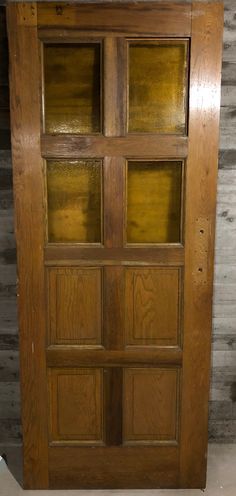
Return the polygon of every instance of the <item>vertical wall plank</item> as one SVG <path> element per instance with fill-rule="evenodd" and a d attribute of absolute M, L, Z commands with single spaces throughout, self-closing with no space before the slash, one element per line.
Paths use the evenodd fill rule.
<path fill-rule="evenodd" d="M 17 243 L 17 257 L 19 278 L 18 297 L 21 357 L 20 358 L 23 434 L 24 446 L 24 482 L 26 488 L 48 488 L 47 433 L 47 409 L 45 404 L 47 396 L 46 383 L 45 336 L 44 267 L 43 255 L 44 241 L 43 180 L 43 165 L 40 152 L 40 61 L 35 55 L 38 51 L 37 28 L 37 10 L 36 3 L 14 3 L 8 3 L 7 10 L 7 16 L 10 46 L 10 74 L 11 118 L 14 192 L 15 208 L 15 228 Z M 31 91 L 26 91 L 30 80 Z"/>
<path fill-rule="evenodd" d="M 186 186 L 186 222 L 185 277 L 184 302 L 185 308 L 184 326 L 185 330 L 183 368 L 182 403 L 182 429 L 180 467 L 180 487 L 205 487 L 206 462 L 208 435 L 208 403 L 210 366 L 212 311 L 212 294 L 216 189 L 218 145 L 218 134 L 220 99 L 221 43 L 221 34 L 223 22 L 223 5 L 219 3 L 213 3 L 193 2 L 192 7 L 192 23 L 190 91 L 189 154 L 187 163 Z"/>

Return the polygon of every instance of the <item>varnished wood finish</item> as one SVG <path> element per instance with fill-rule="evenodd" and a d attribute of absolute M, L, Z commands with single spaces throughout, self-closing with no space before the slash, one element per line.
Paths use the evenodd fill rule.
<path fill-rule="evenodd" d="M 45 249 L 45 260 L 47 265 L 58 265 L 62 264 L 71 265 L 83 263 L 91 264 L 95 263 L 114 264 L 119 264 L 130 265 L 135 262 L 145 265 L 156 265 L 154 264 L 170 266 L 183 265 L 184 263 L 184 248 L 180 245 L 171 245 L 161 246 L 157 245 L 149 248 L 142 246 L 133 248 L 129 247 L 123 248 L 98 248 L 83 247 L 80 245 L 74 245 L 67 246 L 62 244 L 57 246 L 52 244 L 47 246 Z"/>
<path fill-rule="evenodd" d="M 159 5 L 156 3 L 135 3 L 115 4 L 109 3 L 90 5 L 74 4 L 62 3 L 58 4 L 40 2 L 38 6 L 38 25 L 44 27 L 66 27 L 75 28 L 84 31 L 95 31 L 100 34 L 123 36 L 153 36 L 189 36 L 191 33 L 191 6 L 183 3 L 166 2 Z M 94 15 L 94 9 L 96 9 L 96 15 Z"/>
<path fill-rule="evenodd" d="M 203 487 L 205 480 L 205 451 L 207 435 L 206 397 L 208 390 L 209 350 L 210 297 L 212 277 L 212 229 L 214 219 L 216 144 L 218 111 L 220 40 L 216 41 L 216 27 L 221 21 L 221 9 L 211 3 L 190 4 L 174 2 L 84 5 L 84 4 L 37 3 L 38 22 L 34 19 L 35 8 L 33 4 L 11 5 L 8 9 L 13 48 L 19 42 L 21 55 L 33 34 L 26 74 L 21 71 L 20 91 L 13 92 L 13 102 L 28 115 L 31 92 L 29 72 L 32 64 L 36 104 L 33 108 L 32 133 L 33 153 L 27 140 L 28 123 L 18 110 L 15 130 L 22 125 L 26 143 L 23 167 L 15 152 L 15 169 L 23 173 L 23 188 L 29 188 L 23 198 L 30 197 L 32 208 L 23 216 L 19 202 L 22 184 L 16 181 L 20 220 L 17 225 L 22 235 L 21 253 L 28 253 L 19 274 L 27 288 L 23 308 L 23 326 L 28 318 L 34 333 L 28 327 L 21 345 L 26 363 L 21 359 L 25 388 L 26 420 L 32 419 L 33 428 L 24 431 L 25 446 L 30 446 L 32 454 L 26 455 L 26 487 L 79 488 L 114 488 Z M 191 37 L 190 112 L 189 137 L 148 134 L 127 135 L 127 84 L 128 78 L 127 39 L 159 36 L 170 39 Z M 103 70 L 102 135 L 90 136 L 41 134 L 39 97 L 40 81 L 36 23 L 40 40 L 55 43 L 101 42 L 103 49 Z M 46 201 L 43 187 L 43 158 L 52 159 L 96 158 L 104 162 L 101 243 L 47 243 L 44 228 Z M 126 245 L 125 162 L 131 160 L 178 160 L 184 163 L 183 229 L 181 243 Z M 37 364 L 28 358 L 36 331 L 38 332 Z M 210 128 L 214 133 L 209 156 L 209 139 L 202 144 Z M 49 273 L 48 286 L 51 302 L 44 285 L 44 272 Z M 42 415 L 35 421 L 29 414 L 32 400 L 34 415 Z M 25 300 L 32 310 L 29 316 L 25 314 Z M 12 59 L 15 76 L 18 69 L 13 52 Z M 46 343 L 46 315 L 48 311 L 48 338 Z M 48 398 L 46 394 L 46 370 L 48 381 Z M 36 211 L 33 222 L 29 214 Z M 14 21 L 15 12 L 18 17 L 18 25 Z M 89 273 L 95 274 L 90 282 Z"/>
<path fill-rule="evenodd" d="M 76 269 L 49 269 L 48 274 L 48 316 L 49 320 L 48 325 L 49 331 L 48 342 L 54 344 L 66 344 L 97 345 L 101 344 L 102 335 L 102 268 L 90 268 Z"/>
<path fill-rule="evenodd" d="M 210 4 L 194 2 L 192 6 L 192 26 L 190 80 L 189 125 L 189 152 L 187 164 L 186 187 L 186 204 L 185 209 L 186 221 L 185 241 L 186 247 L 184 293 L 184 348 L 181 431 L 182 441 L 180 453 L 180 487 L 205 487 L 206 479 L 207 446 L 208 438 L 208 403 L 210 370 L 212 311 L 213 265 L 214 253 L 214 237 L 217 171 L 220 94 L 221 52 L 221 35 L 223 27 L 223 7 L 221 3 Z M 202 266 L 202 248 L 207 251 L 207 264 Z"/>
<path fill-rule="evenodd" d="M 152 368 L 131 368 L 124 370 L 124 407 L 123 411 L 124 433 L 124 444 L 130 444 L 145 443 L 143 444 L 166 442 L 175 443 L 177 440 L 177 424 L 179 417 L 179 410 L 178 391 L 179 387 L 178 370 L 174 369 Z M 132 410 L 129 406 L 132 405 Z"/>
<path fill-rule="evenodd" d="M 45 342 L 46 324 L 44 282 L 44 215 L 42 207 L 44 201 L 43 192 L 43 163 L 40 152 L 40 69 L 38 55 L 37 24 L 37 10 L 36 3 L 18 4 L 10 3 L 8 7 L 8 27 L 11 68 L 10 78 L 11 104 L 11 117 L 12 147 L 14 171 L 15 226 L 17 245 L 17 258 L 19 278 L 18 293 L 19 322 L 20 330 L 20 342 L 22 417 L 24 444 L 24 484 L 26 488 L 48 488 L 47 413 L 46 385 Z M 30 80 L 30 91 L 25 90 Z"/>
<path fill-rule="evenodd" d="M 104 135 L 108 137 L 115 136 L 113 137 L 123 136 L 126 131 L 126 113 L 127 91 L 126 86 L 127 82 L 126 77 L 126 66 L 127 62 L 126 57 L 127 53 L 125 40 L 122 38 L 115 39 L 114 37 L 108 37 L 104 39 Z"/>
<path fill-rule="evenodd" d="M 65 369 L 61 368 L 49 370 L 49 396 L 50 420 L 50 444 L 61 444 L 65 443 L 82 444 L 103 444 L 104 431 L 103 426 L 103 374 L 102 369 L 91 368 Z"/>
<path fill-rule="evenodd" d="M 43 135 L 41 140 L 42 154 L 45 158 L 72 158 L 85 157 L 120 156 L 126 156 L 130 158 L 166 158 L 186 158 L 188 150 L 188 137 L 161 135 L 156 139 L 155 135 L 143 135 L 141 134 L 137 136 L 131 135 L 124 137 L 117 137 L 77 136 Z"/>
<path fill-rule="evenodd" d="M 181 365 L 183 353 L 179 347 L 160 347 L 147 350 L 142 348 L 141 351 L 138 349 L 114 350 L 106 350 L 99 347 L 91 350 L 88 346 L 83 349 L 73 346 L 61 346 L 49 346 L 46 352 L 47 360 L 47 365 L 50 367 L 75 367 L 78 363 L 81 365 L 97 366 L 98 365 L 111 367 L 131 364 L 140 365 L 147 365 L 170 364 Z"/>
<path fill-rule="evenodd" d="M 107 249 L 112 248 L 122 248 L 124 243 L 124 233 L 123 218 L 125 195 L 124 196 L 125 174 L 125 161 L 123 157 L 106 157 L 104 163 L 104 241 L 104 245 Z M 116 228 L 114 231 L 114 224 Z"/>
<path fill-rule="evenodd" d="M 125 341 L 127 346 L 132 346 L 176 345 L 179 337 L 179 315 L 181 307 L 179 299 L 181 292 L 181 283 L 179 270 L 173 268 L 169 270 L 165 267 L 164 269 L 151 267 L 147 268 L 127 268 L 125 271 L 126 282 L 125 287 L 126 295 L 125 293 L 126 309 L 125 315 L 126 321 L 126 332 Z"/>

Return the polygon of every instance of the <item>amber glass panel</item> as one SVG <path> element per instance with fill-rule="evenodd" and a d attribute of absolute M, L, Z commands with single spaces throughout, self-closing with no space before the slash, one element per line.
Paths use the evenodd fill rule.
<path fill-rule="evenodd" d="M 128 161 L 127 209 L 127 239 L 128 243 L 168 243 L 180 241 L 181 214 L 181 198 L 182 166 L 182 162 L 134 161 Z"/>
<path fill-rule="evenodd" d="M 92 243 L 101 241 L 101 160 L 78 160 L 74 161 L 56 160 L 52 160 L 47 162 L 47 179 L 48 201 L 48 236 L 49 242 L 69 242 Z"/>
<path fill-rule="evenodd" d="M 187 82 L 187 43 L 183 41 L 176 42 L 166 41 L 131 43 L 129 47 L 129 132 L 142 132 L 184 134 L 186 126 L 186 113 L 185 108 L 186 104 Z"/>
<path fill-rule="evenodd" d="M 62 44 L 45 45 L 44 51 L 45 97 L 45 130 L 49 133 L 95 133 L 100 131 L 100 44 L 92 43 L 88 44 Z"/>

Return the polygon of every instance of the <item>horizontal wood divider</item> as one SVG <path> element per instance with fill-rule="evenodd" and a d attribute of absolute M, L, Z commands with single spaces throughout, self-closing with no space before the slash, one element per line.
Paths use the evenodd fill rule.
<path fill-rule="evenodd" d="M 68 135 L 58 135 L 44 134 L 41 139 L 41 152 L 43 157 L 48 158 L 70 158 L 116 156 L 126 156 L 130 158 L 144 158 L 148 157 L 155 158 L 183 158 L 187 157 L 188 151 L 188 138 L 182 136 L 162 135 L 158 136 L 150 135 L 128 135 L 124 137 L 105 137 L 101 135 L 88 136 Z"/>
<path fill-rule="evenodd" d="M 38 25 L 42 27 L 66 27 L 75 28 L 83 31 L 92 30 L 106 34 L 112 32 L 112 35 L 141 35 L 156 36 L 160 35 L 169 36 L 190 36 L 191 30 L 191 5 L 187 5 L 182 2 L 165 2 L 161 3 L 124 3 L 108 3 L 99 5 L 99 10 L 94 8 L 93 4 L 82 4 L 43 2 L 38 2 Z"/>
<path fill-rule="evenodd" d="M 48 245 L 45 249 L 45 264 L 55 266 L 65 265 L 72 266 L 84 264 L 96 265 L 100 264 L 105 265 L 128 265 L 136 262 L 143 265 L 149 265 L 156 264 L 166 266 L 180 266 L 184 265 L 184 246 L 169 247 L 133 248 L 118 248 L 86 247 L 61 245 Z"/>
<path fill-rule="evenodd" d="M 102 348 L 94 347 L 94 349 L 84 347 L 72 346 L 52 345 L 47 348 L 46 353 L 47 366 L 52 367 L 62 367 L 93 366 L 106 366 L 117 367 L 118 365 L 122 366 L 130 364 L 135 365 L 158 365 L 163 364 L 178 365 L 182 365 L 182 350 L 178 347 L 161 347 L 155 350 L 146 350 L 143 348 L 132 350 L 126 348 L 125 350 L 106 350 Z"/>

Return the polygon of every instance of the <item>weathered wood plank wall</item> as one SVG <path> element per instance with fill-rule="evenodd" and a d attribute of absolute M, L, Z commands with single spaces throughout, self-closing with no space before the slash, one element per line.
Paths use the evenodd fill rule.
<path fill-rule="evenodd" d="M 212 381 L 210 404 L 210 414 L 209 437 L 211 441 L 236 442 L 236 4 L 235 0 L 225 0 L 225 20 L 222 85 L 221 132 L 218 193 L 216 249 L 213 342 Z M 0 168 L 0 444 L 6 445 L 21 443 L 20 420 L 19 372 L 18 363 L 18 334 L 16 304 L 16 263 L 13 219 L 12 175 L 9 130 L 9 113 L 7 67 L 7 44 L 4 7 L 0 7 Z"/>

